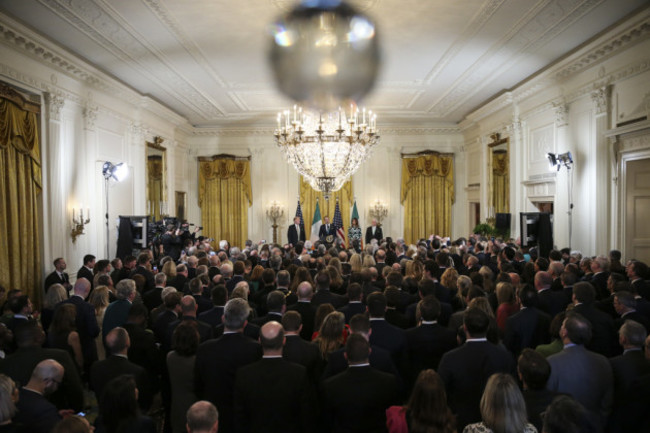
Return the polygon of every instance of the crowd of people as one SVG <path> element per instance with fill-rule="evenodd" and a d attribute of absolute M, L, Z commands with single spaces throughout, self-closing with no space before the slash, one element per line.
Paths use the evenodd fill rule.
<path fill-rule="evenodd" d="M 187 241 L 175 257 L 145 249 L 137 256 L 99 260 L 87 254 L 72 285 L 63 258 L 55 259 L 53 272 L 46 278 L 44 303 L 38 312 L 27 295 L 15 287 L 5 293 L 0 329 L 0 432 L 133 432 L 418 432 L 471 433 L 650 432 L 650 285 L 647 264 L 632 259 L 623 265 L 618 250 L 605 256 L 585 257 L 573 250 L 551 250 L 547 257 L 509 242 L 489 240 L 476 235 L 451 241 L 434 235 L 411 246 L 402 240 L 371 238 L 380 231 L 370 228 L 371 242 L 350 248 L 298 242 L 282 246 L 248 241 L 239 247 L 222 240 L 216 248 L 203 239 Z M 99 415 L 90 422 L 81 414 L 89 408 L 84 388 L 96 393 Z"/>

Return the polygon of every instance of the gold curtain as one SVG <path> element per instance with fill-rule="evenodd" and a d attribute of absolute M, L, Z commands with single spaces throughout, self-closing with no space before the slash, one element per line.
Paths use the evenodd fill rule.
<path fill-rule="evenodd" d="M 147 160 L 148 170 L 148 203 L 151 203 L 152 207 L 152 214 L 155 220 L 157 221 L 161 219 L 161 210 L 160 206 L 163 201 L 163 157 L 155 155 L 153 156 L 148 156 Z"/>
<path fill-rule="evenodd" d="M 29 295 L 36 306 L 40 306 L 43 293 L 41 275 L 41 213 L 40 196 L 42 187 L 41 182 L 41 168 L 39 144 L 39 106 L 23 100 L 21 96 L 9 88 L 0 87 L 0 261 L 0 284 L 7 289 L 22 289 L 25 294 Z"/>
<path fill-rule="evenodd" d="M 252 203 L 252 194 L 250 172 L 250 162 L 246 160 L 237 160 L 230 157 L 199 158 L 199 199 L 205 236 L 214 238 L 217 242 L 222 239 L 228 240 L 232 245 L 243 246 L 248 235 L 248 209 Z"/>
<path fill-rule="evenodd" d="M 353 191 L 352 180 L 347 181 L 340 190 L 330 194 L 329 201 L 326 201 L 322 192 L 313 189 L 307 180 L 300 176 L 300 196 L 301 206 L 305 223 L 306 238 L 309 239 L 311 231 L 311 226 L 315 210 L 317 198 L 318 198 L 319 206 L 322 220 L 327 215 L 330 219 L 330 223 L 333 223 L 336 201 L 338 197 L 339 203 L 346 239 L 347 242 L 347 231 L 349 227 L 350 219 L 351 206 L 353 202 Z"/>
<path fill-rule="evenodd" d="M 453 155 L 430 154 L 416 157 L 404 157 L 402 165 L 401 202 L 405 207 L 404 224 L 404 238 L 407 243 L 413 243 L 432 234 L 443 236 L 449 236 L 451 231 L 451 207 L 454 201 Z"/>
<path fill-rule="evenodd" d="M 507 152 L 500 152 L 494 151 L 493 154 L 492 166 L 493 164 L 493 205 L 496 213 L 509 213 L 509 160 Z"/>

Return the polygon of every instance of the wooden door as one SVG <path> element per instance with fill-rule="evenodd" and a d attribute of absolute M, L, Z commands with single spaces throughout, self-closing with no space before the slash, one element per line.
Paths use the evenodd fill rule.
<path fill-rule="evenodd" d="M 648 219 L 650 216 L 650 158 L 628 161 L 626 165 L 626 181 L 625 234 L 626 245 L 625 260 L 634 259 L 639 260 L 650 264 L 650 223 Z"/>

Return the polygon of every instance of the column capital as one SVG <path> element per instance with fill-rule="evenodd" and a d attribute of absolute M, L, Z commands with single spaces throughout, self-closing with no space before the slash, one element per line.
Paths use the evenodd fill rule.
<path fill-rule="evenodd" d="M 562 100 L 561 101 L 553 102 L 553 106 L 555 115 L 555 123 L 556 127 L 562 127 L 568 125 L 568 118 L 569 108 L 567 104 Z"/>
<path fill-rule="evenodd" d="M 596 115 L 607 114 L 609 110 L 609 106 L 611 89 L 611 85 L 606 85 L 592 91 L 591 94 L 592 101 L 594 105 Z"/>
<path fill-rule="evenodd" d="M 48 112 L 50 120 L 61 120 L 61 111 L 65 103 L 65 99 L 60 92 L 55 93 L 49 92 L 44 93 L 44 98 L 48 108 Z"/>

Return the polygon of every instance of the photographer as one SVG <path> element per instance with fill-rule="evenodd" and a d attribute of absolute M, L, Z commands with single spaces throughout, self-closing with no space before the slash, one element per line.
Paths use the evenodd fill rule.
<path fill-rule="evenodd" d="M 179 260 L 183 242 L 181 238 L 181 229 L 176 229 L 172 223 L 167 226 L 167 231 L 163 235 L 161 241 L 164 253 L 164 255 L 169 255 L 176 262 Z"/>

